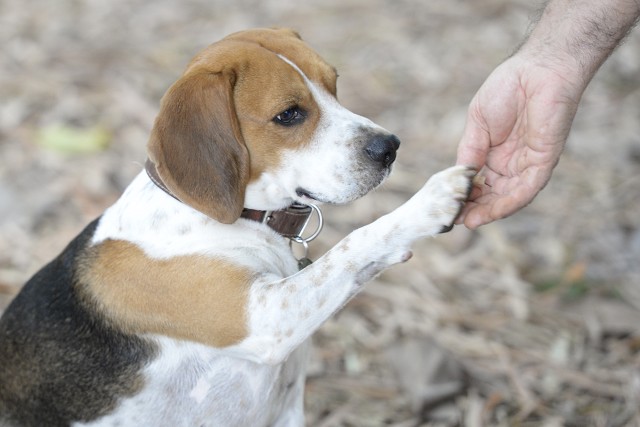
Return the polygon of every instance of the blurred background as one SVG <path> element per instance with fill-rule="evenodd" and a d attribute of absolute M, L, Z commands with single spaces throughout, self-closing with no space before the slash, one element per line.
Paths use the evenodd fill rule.
<path fill-rule="evenodd" d="M 306 399 L 308 426 L 640 426 L 640 37 L 637 29 L 598 73 L 584 97 L 565 152 L 549 186 L 532 204 L 511 218 L 471 231 L 461 228 L 418 244 L 411 262 L 397 266 L 371 284 L 315 336 Z M 382 189 L 349 206 L 324 208 L 328 228 L 310 248 L 316 258 L 350 231 L 397 207 L 422 185 L 430 175 L 454 163 L 468 103 L 487 75 L 518 45 L 541 2 L 518 0 L 451 1 L 317 0 L 282 2 L 267 0 L 152 0 L 0 0 L 0 312 L 32 274 L 63 249 L 67 242 L 117 198 L 145 161 L 145 144 L 162 95 L 198 50 L 232 32 L 261 25 L 295 27 L 307 42 L 339 70 L 338 95 L 343 105 L 395 132 L 403 141 L 394 175 Z"/>

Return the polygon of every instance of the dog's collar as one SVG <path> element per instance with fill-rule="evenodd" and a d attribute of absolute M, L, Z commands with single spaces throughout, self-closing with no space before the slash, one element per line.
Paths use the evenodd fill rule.
<path fill-rule="evenodd" d="M 179 202 L 183 203 L 179 198 L 172 193 L 164 183 L 160 177 L 157 171 L 156 166 L 151 159 L 147 158 L 145 165 L 145 170 L 148 176 L 153 183 L 167 194 Z"/>
<path fill-rule="evenodd" d="M 281 235 L 304 245 L 315 238 L 320 233 L 323 223 L 322 216 L 319 208 L 314 205 L 307 205 L 295 203 L 285 209 L 270 211 L 249 209 L 244 208 L 240 217 L 265 224 Z M 166 193 L 175 199 L 183 203 L 178 197 L 171 192 L 159 176 L 155 164 L 148 158 L 145 163 L 145 170 L 152 182 Z M 318 225 L 316 231 L 308 237 L 303 237 L 302 235 L 314 211 L 318 214 Z"/>
<path fill-rule="evenodd" d="M 322 227 L 322 216 L 320 211 L 316 206 L 295 203 L 284 209 L 280 210 L 269 211 L 249 209 L 244 208 L 240 217 L 265 224 L 283 236 L 300 243 L 307 243 L 317 237 Z M 318 214 L 319 223 L 315 232 L 307 238 L 302 236 L 309 222 L 314 211 Z"/>

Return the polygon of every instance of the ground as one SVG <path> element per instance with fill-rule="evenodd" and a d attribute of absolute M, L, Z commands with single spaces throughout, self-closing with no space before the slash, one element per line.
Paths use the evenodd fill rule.
<path fill-rule="evenodd" d="M 373 282 L 317 334 L 306 395 L 308 426 L 640 426 L 640 128 L 640 33 L 638 29 L 601 69 L 583 98 L 565 153 L 550 184 L 532 204 L 513 217 L 473 231 L 461 227 L 417 245 L 412 261 L 389 271 Z M 2 0 L 0 8 L 0 311 L 39 267 L 58 253 L 82 227 L 116 199 L 145 161 L 145 144 L 162 95 L 197 50 L 233 31 L 260 26 L 292 26 L 340 72 L 338 95 L 344 105 L 395 132 L 403 140 L 394 174 L 384 187 L 351 206 L 325 208 L 326 229 L 310 251 L 316 257 L 355 227 L 369 222 L 406 200 L 433 173 L 453 164 L 469 101 L 483 80 L 520 42 L 540 2 L 499 0 L 434 2 L 369 0 L 310 0 L 302 2 L 199 0 L 175 1 L 109 0 Z"/>

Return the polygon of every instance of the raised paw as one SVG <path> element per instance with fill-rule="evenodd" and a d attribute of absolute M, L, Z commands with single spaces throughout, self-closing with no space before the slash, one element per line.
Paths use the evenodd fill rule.
<path fill-rule="evenodd" d="M 476 173 L 475 169 L 464 166 L 455 166 L 444 170 L 432 176 L 421 190 L 410 201 L 420 204 L 411 208 L 419 210 L 413 214 L 417 216 L 416 220 L 421 223 L 417 225 L 423 235 L 431 235 L 449 231 L 468 197 L 472 187 L 472 180 Z"/>
<path fill-rule="evenodd" d="M 464 204 L 469 197 L 470 194 L 473 187 L 473 179 L 477 172 L 474 168 L 463 166 L 455 166 L 439 173 L 440 174 L 446 174 L 448 171 L 452 180 L 450 183 L 452 187 L 452 192 L 454 199 L 457 203 L 457 207 L 450 223 L 443 226 L 439 233 L 445 233 L 450 231 L 453 229 L 455 220 L 459 214 Z"/>

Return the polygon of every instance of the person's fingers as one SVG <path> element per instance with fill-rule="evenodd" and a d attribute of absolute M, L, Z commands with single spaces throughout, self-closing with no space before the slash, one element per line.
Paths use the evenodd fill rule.
<path fill-rule="evenodd" d="M 490 139 L 488 131 L 480 125 L 480 119 L 474 111 L 472 106 L 470 108 L 462 137 L 458 147 L 456 164 L 469 166 L 479 170 L 484 166 L 488 152 L 490 148 Z"/>
<path fill-rule="evenodd" d="M 457 224 L 461 224 L 464 222 L 464 218 L 466 214 L 471 208 L 475 204 L 474 200 L 482 196 L 482 188 L 479 186 L 474 184 L 464 205 L 457 217 L 454 223 Z"/>
<path fill-rule="evenodd" d="M 462 224 L 471 229 L 474 229 L 480 226 L 509 216 L 516 212 L 530 203 L 538 192 L 529 187 L 516 185 L 512 190 L 504 194 L 496 193 L 492 187 L 483 188 L 482 194 L 472 199 L 466 203 L 456 222 Z"/>
<path fill-rule="evenodd" d="M 475 229 L 481 226 L 503 218 L 509 215 L 505 209 L 506 207 L 510 205 L 510 201 L 505 199 L 504 197 L 499 197 L 494 194 L 490 194 L 482 198 L 475 202 L 471 202 L 466 205 L 461 216 L 462 223 L 469 229 Z"/>
<path fill-rule="evenodd" d="M 489 211 L 489 207 L 485 205 L 476 205 L 472 207 L 472 209 L 467 212 L 463 220 L 463 224 L 469 229 L 473 230 L 481 226 L 489 223 L 493 221 L 493 218 L 490 217 L 488 213 Z"/>
<path fill-rule="evenodd" d="M 466 203 L 459 216 L 457 222 L 463 224 L 469 229 L 473 229 L 491 222 L 495 220 L 493 213 L 493 205 L 496 199 L 495 194 L 487 194 L 482 196 L 474 201 L 470 201 Z"/>
<path fill-rule="evenodd" d="M 475 202 L 471 201 L 467 201 L 459 213 L 454 222 L 454 224 L 458 225 L 463 224 L 465 223 L 465 219 L 469 211 L 472 210 L 475 205 Z"/>

